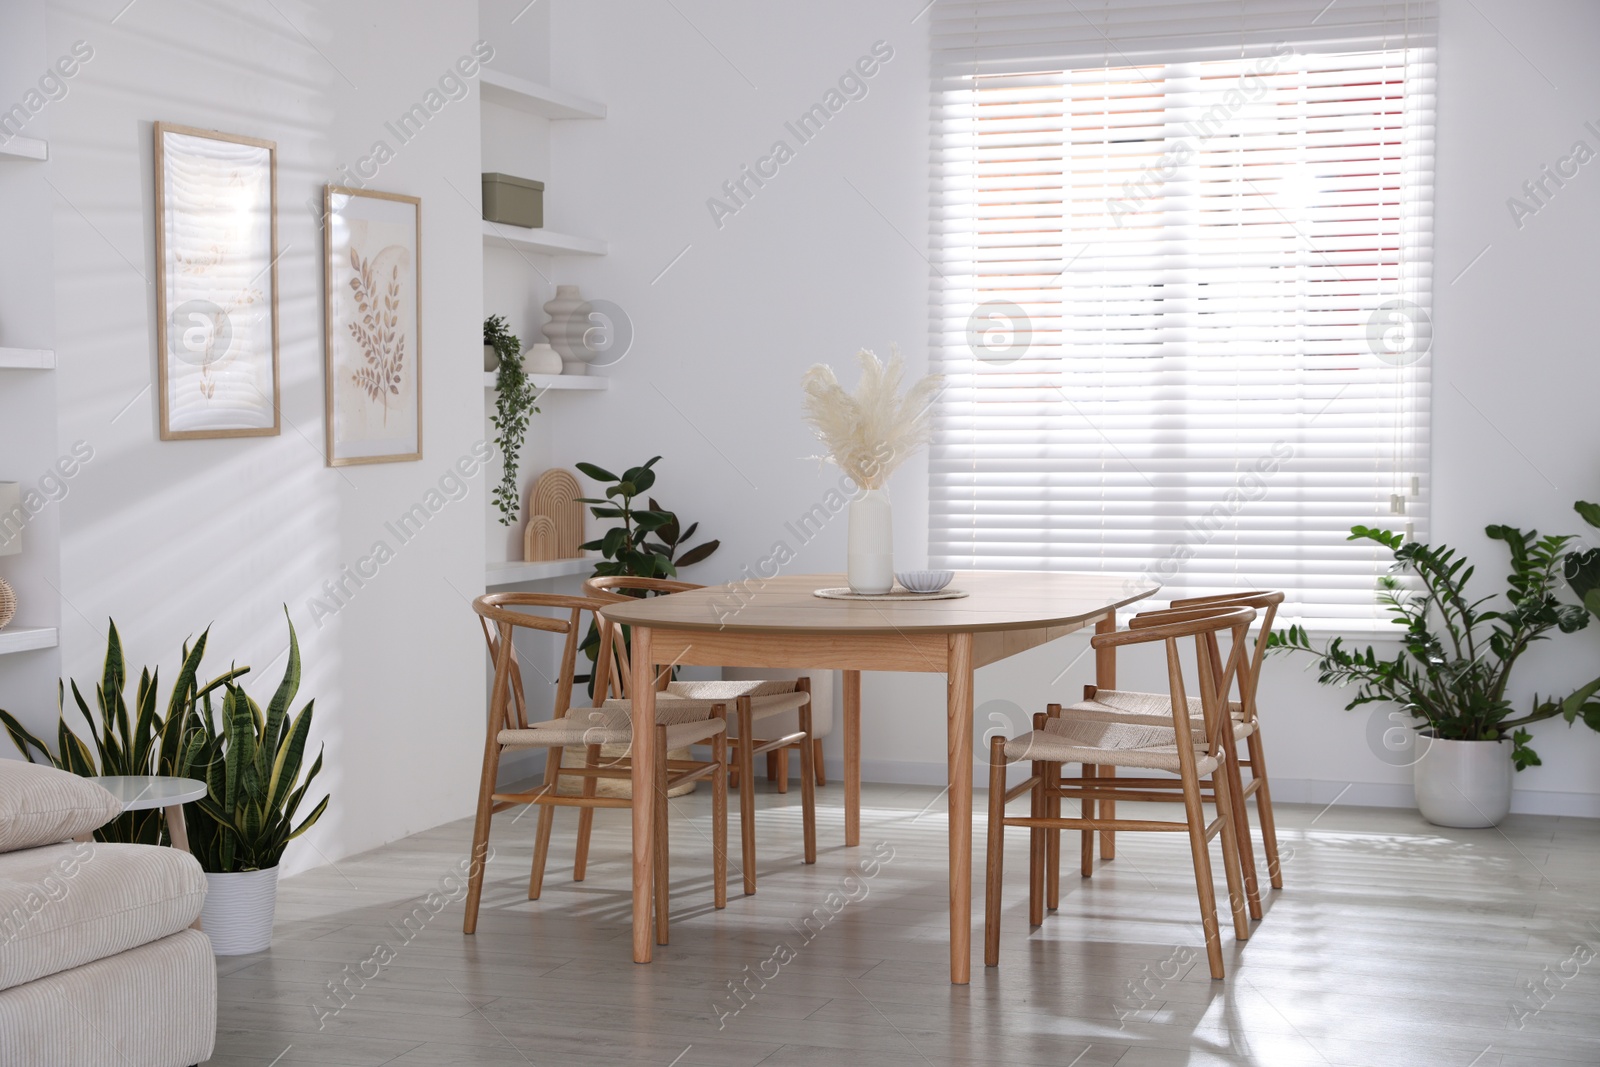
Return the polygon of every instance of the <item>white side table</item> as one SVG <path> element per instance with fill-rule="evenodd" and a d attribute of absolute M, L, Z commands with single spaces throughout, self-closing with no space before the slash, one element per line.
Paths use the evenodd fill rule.
<path fill-rule="evenodd" d="M 182 804 L 200 799 L 207 794 L 207 783 L 194 779 L 158 776 L 101 776 L 90 778 L 118 798 L 124 812 L 160 808 L 164 808 L 172 846 L 187 853 L 189 849 Z"/>

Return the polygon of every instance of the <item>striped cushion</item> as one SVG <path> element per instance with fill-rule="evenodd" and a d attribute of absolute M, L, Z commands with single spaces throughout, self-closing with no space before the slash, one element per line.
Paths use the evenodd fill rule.
<path fill-rule="evenodd" d="M 125 1065 L 172 1067 L 202 1063 L 213 1054 L 217 1013 L 216 967 L 208 937 L 198 930 L 183 930 L 166 938 L 0 992 L 0 1063 L 13 1067 L 121 1067 Z"/>
<path fill-rule="evenodd" d="M 188 854 L 172 848 L 143 845 L 68 842 L 0 855 L 0 991 L 183 931 L 201 912 L 207 884 L 198 862 Z"/>
<path fill-rule="evenodd" d="M 89 833 L 121 813 L 121 804 L 108 791 L 89 779 L 50 767 L 9 759 L 0 759 L 0 853 L 60 842 Z"/>

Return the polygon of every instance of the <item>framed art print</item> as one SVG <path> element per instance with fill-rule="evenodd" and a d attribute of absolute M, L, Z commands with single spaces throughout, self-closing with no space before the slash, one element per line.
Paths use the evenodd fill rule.
<path fill-rule="evenodd" d="M 154 124 L 157 285 L 158 405 L 162 440 L 275 435 L 279 433 L 278 330 L 275 143 L 158 122 Z"/>
<path fill-rule="evenodd" d="M 326 454 L 329 466 L 422 459 L 420 317 L 420 198 L 330 185 L 325 187 L 324 228 L 326 251 L 325 274 Z"/>

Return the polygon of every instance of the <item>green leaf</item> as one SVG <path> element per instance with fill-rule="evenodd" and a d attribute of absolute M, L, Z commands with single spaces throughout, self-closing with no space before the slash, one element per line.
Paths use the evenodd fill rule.
<path fill-rule="evenodd" d="M 59 769 L 61 765 L 50 753 L 45 743 L 26 729 L 19 720 L 4 709 L 0 709 L 0 721 L 15 746 L 30 763 L 36 762 L 29 747 L 37 748 L 44 760 Z"/>
<path fill-rule="evenodd" d="M 670 513 L 646 510 L 634 512 L 634 523 L 641 531 L 653 532 L 670 522 L 676 521 L 674 516 Z"/>
<path fill-rule="evenodd" d="M 1575 510 L 1586 523 L 1592 527 L 1600 528 L 1600 504 L 1583 501 L 1577 501 L 1574 506 Z"/>
<path fill-rule="evenodd" d="M 591 463 L 579 462 L 574 464 L 580 472 L 597 481 L 610 483 L 619 481 L 618 476 L 603 468 Z"/>
<path fill-rule="evenodd" d="M 676 561 L 678 568 L 686 567 L 701 562 L 715 552 L 720 546 L 720 540 L 711 540 L 688 550 Z"/>

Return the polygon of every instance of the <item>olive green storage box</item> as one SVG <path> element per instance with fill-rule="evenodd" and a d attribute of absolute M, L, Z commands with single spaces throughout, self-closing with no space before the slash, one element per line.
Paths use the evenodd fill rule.
<path fill-rule="evenodd" d="M 500 173 L 483 173 L 482 178 L 483 219 L 494 222 L 528 228 L 542 228 L 544 182 Z"/>

